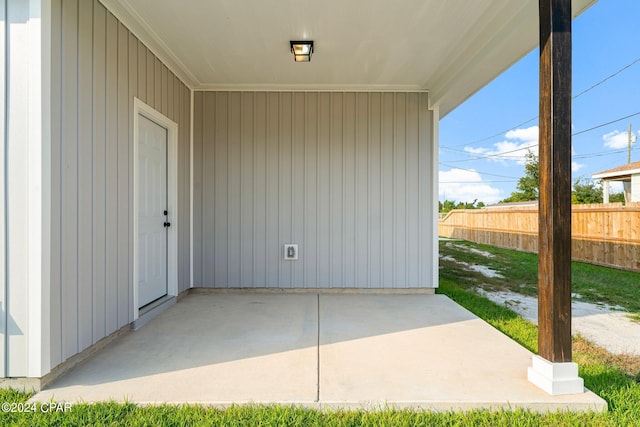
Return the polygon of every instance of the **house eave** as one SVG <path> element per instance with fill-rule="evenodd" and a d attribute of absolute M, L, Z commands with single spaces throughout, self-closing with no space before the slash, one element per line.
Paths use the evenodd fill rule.
<path fill-rule="evenodd" d="M 124 25 L 162 62 L 190 89 L 193 90 L 201 84 L 180 59 L 176 56 L 153 30 L 150 25 L 125 2 L 121 2 L 117 0 L 98 0 Z"/>
<path fill-rule="evenodd" d="M 257 81 L 250 83 L 237 84 L 221 81 L 207 81 L 199 72 L 180 59 L 180 53 L 170 47 L 170 40 L 163 40 L 160 30 L 152 25 L 152 21 L 135 7 L 135 3 L 128 0 L 98 0 L 117 18 L 177 76 L 192 90 L 214 91 L 363 91 L 430 92 L 430 107 L 439 109 L 441 119 L 534 48 L 537 44 L 536 29 L 536 20 L 532 19 L 537 2 L 529 0 L 516 7 L 506 2 L 496 2 L 496 7 L 476 19 L 483 22 L 465 42 L 456 45 L 447 58 L 432 72 L 424 70 L 424 79 L 415 81 L 399 78 L 394 83 L 370 76 L 361 82 L 341 83 L 334 79 L 332 83 L 309 83 L 301 84 L 287 81 L 280 75 L 274 80 L 285 80 L 275 84 Z M 573 0 L 576 17 L 597 0 Z M 411 84 L 397 84 L 407 82 Z"/>
<path fill-rule="evenodd" d="M 322 85 L 294 84 L 257 84 L 241 84 L 237 85 L 229 84 L 202 84 L 194 87 L 194 90 L 203 91 L 237 91 L 241 92 L 246 91 L 263 91 L 267 92 L 274 91 L 307 92 L 409 92 L 413 93 L 417 92 L 424 93 L 428 93 L 428 90 L 412 85 L 368 85 L 354 84 Z"/>
<path fill-rule="evenodd" d="M 626 180 L 631 179 L 631 175 L 640 174 L 640 169 L 634 169 L 630 170 L 620 172 L 600 173 L 592 175 L 593 180 L 594 179 L 620 180 Z"/>

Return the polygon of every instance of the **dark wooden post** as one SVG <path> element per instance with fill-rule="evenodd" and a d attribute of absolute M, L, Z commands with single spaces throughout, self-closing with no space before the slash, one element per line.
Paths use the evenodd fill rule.
<path fill-rule="evenodd" d="M 540 88 L 539 151 L 540 182 L 539 191 L 539 268 L 538 288 L 539 310 L 539 355 L 550 362 L 572 362 L 571 345 L 571 112 L 572 74 L 571 0 L 539 0 L 540 34 Z"/>

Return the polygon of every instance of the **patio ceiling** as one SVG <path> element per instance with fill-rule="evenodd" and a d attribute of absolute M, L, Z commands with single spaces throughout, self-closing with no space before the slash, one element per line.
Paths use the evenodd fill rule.
<path fill-rule="evenodd" d="M 193 89 L 252 90 L 425 90 L 430 92 L 432 104 L 439 105 L 441 117 L 445 115 L 536 46 L 538 42 L 538 0 L 403 0 L 399 1 L 379 0 L 288 0 L 239 1 L 235 0 L 100 0 Z M 289 40 L 315 40 L 315 53 L 310 63 L 294 63 L 289 50 Z M 579 14 L 596 0 L 573 0 L 574 14 Z"/>

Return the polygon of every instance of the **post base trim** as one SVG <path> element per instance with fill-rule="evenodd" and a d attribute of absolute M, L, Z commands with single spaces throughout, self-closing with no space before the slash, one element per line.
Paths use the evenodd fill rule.
<path fill-rule="evenodd" d="M 578 376 L 578 365 L 573 362 L 553 363 L 535 354 L 532 359 L 532 366 L 528 368 L 528 380 L 532 383 L 551 395 L 579 394 L 585 392 L 583 379 Z"/>

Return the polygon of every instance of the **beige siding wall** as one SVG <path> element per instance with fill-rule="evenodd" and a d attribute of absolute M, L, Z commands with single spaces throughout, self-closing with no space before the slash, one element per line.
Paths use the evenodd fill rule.
<path fill-rule="evenodd" d="M 196 92 L 194 112 L 194 285 L 209 287 L 328 287 L 401 288 L 434 286 L 433 219 L 433 113 L 427 109 L 428 95 L 424 93 L 280 92 Z M 300 260 L 283 261 L 284 243 L 298 244 Z"/>
<path fill-rule="evenodd" d="M 178 169 L 179 217 L 179 286 L 181 291 L 189 286 L 189 160 L 190 90 L 110 13 L 96 0 L 52 0 L 52 194 L 51 367 L 56 365 L 132 321 L 133 303 L 132 265 L 133 141 L 133 98 L 137 97 L 179 124 Z"/>

